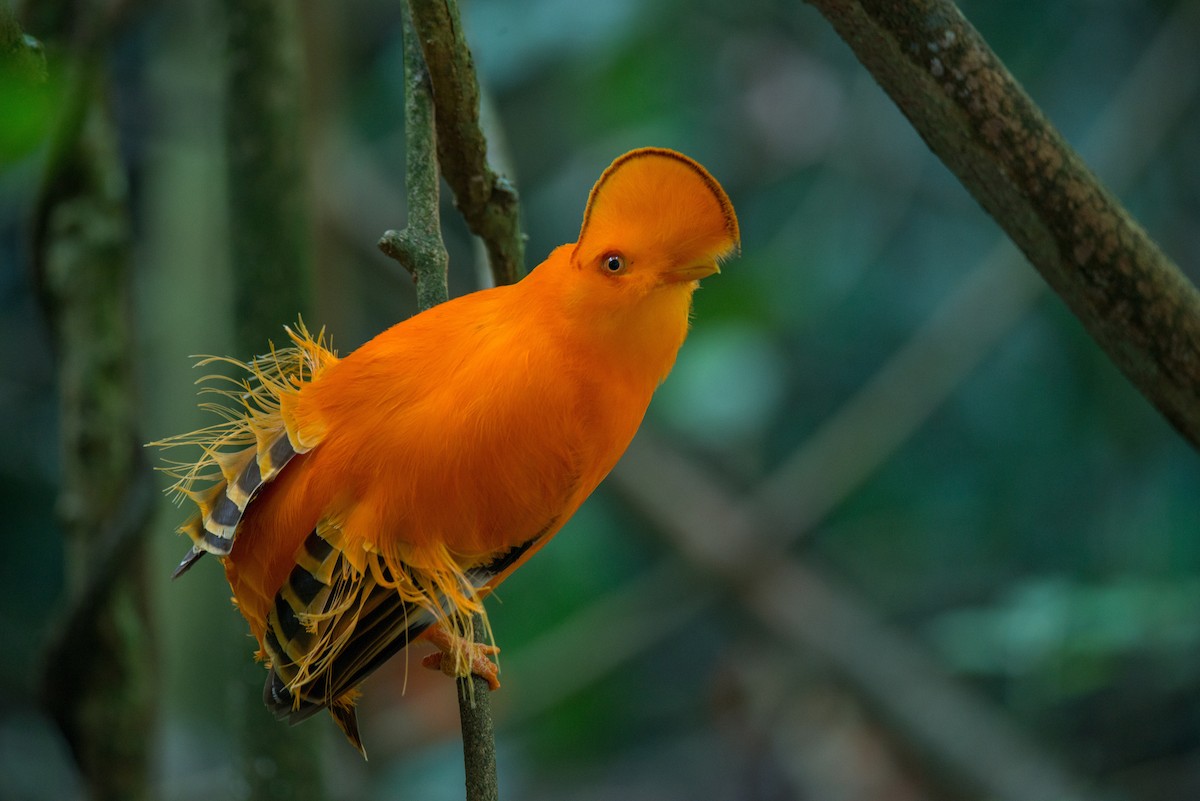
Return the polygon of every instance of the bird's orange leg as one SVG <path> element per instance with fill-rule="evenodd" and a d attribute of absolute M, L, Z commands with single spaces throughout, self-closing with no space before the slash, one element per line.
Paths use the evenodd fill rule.
<path fill-rule="evenodd" d="M 466 653 L 470 674 L 477 675 L 485 680 L 493 691 L 500 687 L 497 665 L 489 657 L 499 654 L 499 647 L 470 641 L 448 630 L 442 624 L 435 624 L 425 631 L 423 639 L 436 647 L 438 651 L 424 657 L 421 662 L 424 667 L 441 671 L 451 677 L 461 677 L 455 666 L 459 663 L 457 654 Z"/>

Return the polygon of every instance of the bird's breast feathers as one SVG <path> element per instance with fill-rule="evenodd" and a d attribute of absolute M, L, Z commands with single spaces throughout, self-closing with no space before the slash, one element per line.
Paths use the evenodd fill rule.
<path fill-rule="evenodd" d="M 572 343 L 545 337 L 523 336 L 519 326 L 477 325 L 492 309 L 466 309 L 458 326 L 438 324 L 437 315 L 419 315 L 346 357 L 298 393 L 290 406 L 294 417 L 325 433 L 304 464 L 313 477 L 308 490 L 355 507 L 344 511 L 348 536 L 364 538 L 364 547 L 384 536 L 416 546 L 436 541 L 463 555 L 490 553 L 499 547 L 514 547 L 555 519 L 565 520 L 611 468 L 639 426 L 655 382 L 637 381 L 580 357 Z M 425 336 L 425 325 L 438 330 L 437 337 Z M 458 301 L 439 308 L 452 313 Z"/>

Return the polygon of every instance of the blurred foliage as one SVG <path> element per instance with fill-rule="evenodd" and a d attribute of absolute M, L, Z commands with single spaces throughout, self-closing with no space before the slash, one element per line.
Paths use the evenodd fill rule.
<path fill-rule="evenodd" d="M 794 2 L 466 0 L 463 12 L 494 123 L 492 157 L 509 166 L 522 194 L 531 262 L 576 234 L 588 188 L 611 158 L 636 145 L 674 146 L 703 162 L 730 192 L 743 225 L 743 254 L 697 293 L 694 330 L 647 421 L 740 490 L 752 490 L 864 386 L 994 245 L 999 231 L 943 169 L 814 10 Z M 1103 357 L 1053 295 L 1044 293 L 923 425 L 794 546 L 793 554 L 839 577 L 1071 768 L 1118 798 L 1184 801 L 1200 794 L 1200 540 L 1197 536 L 1197 457 Z M 540 680 L 588 659 L 587 648 L 506 674 L 497 703 L 502 792 L 513 798 L 957 798 L 942 776 L 922 765 L 840 678 L 807 653 L 781 652 L 726 599 L 660 634 L 600 678 L 523 713 Z M 222 12 L 211 0 L 137 4 L 107 60 L 136 202 L 144 439 L 197 427 L 189 354 L 230 352 L 231 326 L 223 167 Z M 0 89 L 0 331 L 7 346 L 0 396 L 6 431 L 0 458 L 7 548 L 0 569 L 0 797 L 70 797 L 70 783 L 34 786 L 7 768 L 37 758 L 62 764 L 62 752 L 31 698 L 39 646 L 62 595 L 62 551 L 52 505 L 58 478 L 51 357 L 31 291 L 27 228 L 50 109 L 60 103 L 56 78 L 25 99 Z M 379 234 L 404 222 L 401 40 L 396 2 L 305 3 L 304 46 L 311 91 L 306 112 L 317 248 L 317 319 L 346 351 L 413 310 L 411 282 L 373 248 Z M 1135 0 L 969 1 L 962 8 L 1071 142 L 1082 142 L 1177 4 Z M 181 513 L 165 503 L 160 515 L 158 607 L 167 662 L 159 795 L 175 800 L 230 796 L 229 689 L 221 682 L 249 662 L 250 642 L 222 643 L 228 592 L 214 563 L 171 585 L 165 579 L 185 545 L 169 534 Z M 491 608 L 503 664 L 676 558 L 643 522 L 603 487 L 555 542 L 505 585 Z M 452 691 L 399 659 L 367 684 L 363 726 L 372 760 L 364 765 L 324 726 L 332 798 L 462 797 Z M 1122 198 L 1194 281 L 1200 264 L 1200 99 L 1192 101 Z M 452 294 L 478 287 L 478 252 L 446 202 Z M 575 637 L 639 635 L 657 610 L 648 609 Z M 1143 96 L 1122 123 L 1135 129 L 1156 112 L 1156 97 Z"/>
<path fill-rule="evenodd" d="M 56 74 L 54 82 L 47 79 L 31 86 L 26 77 L 8 70 L 0 70 L 0 118 L 6 122 L 0 129 L 0 167 L 9 166 L 30 155 L 48 137 L 55 110 L 63 102 L 62 93 Z"/>

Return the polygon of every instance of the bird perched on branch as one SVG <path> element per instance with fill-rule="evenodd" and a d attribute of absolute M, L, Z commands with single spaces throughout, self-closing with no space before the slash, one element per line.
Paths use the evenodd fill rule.
<path fill-rule="evenodd" d="M 558 247 L 520 283 L 470 293 L 410 317 L 341 359 L 301 324 L 288 332 L 292 344 L 244 363 L 226 359 L 245 371 L 227 387 L 209 387 L 226 401 L 210 405 L 226 419 L 215 426 L 152 443 L 161 447 L 200 446 L 200 458 L 166 468 L 177 480 L 172 489 L 195 503 L 197 511 L 181 528 L 193 545 L 174 574 L 182 574 L 207 552 L 221 558 L 237 607 L 247 621 L 269 670 L 263 698 L 277 717 L 296 723 L 326 708 L 354 746 L 362 750 L 355 714 L 358 685 L 382 663 L 419 638 L 437 647 L 424 663 L 457 676 L 476 672 L 498 687 L 493 646 L 474 643 L 473 617 L 486 621 L 482 598 L 554 536 L 617 462 L 638 429 L 653 392 L 670 370 L 688 329 L 693 291 L 739 246 L 739 228 L 732 205 L 720 185 L 697 163 L 671 150 L 646 148 L 622 155 L 603 173 L 589 195 L 578 242 Z"/>

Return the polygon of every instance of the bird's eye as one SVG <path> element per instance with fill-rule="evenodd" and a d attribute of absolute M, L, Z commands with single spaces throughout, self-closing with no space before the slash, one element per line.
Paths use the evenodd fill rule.
<path fill-rule="evenodd" d="M 612 253 L 604 256 L 601 261 L 605 269 L 611 274 L 621 274 L 625 269 L 625 260 L 620 254 Z"/>

